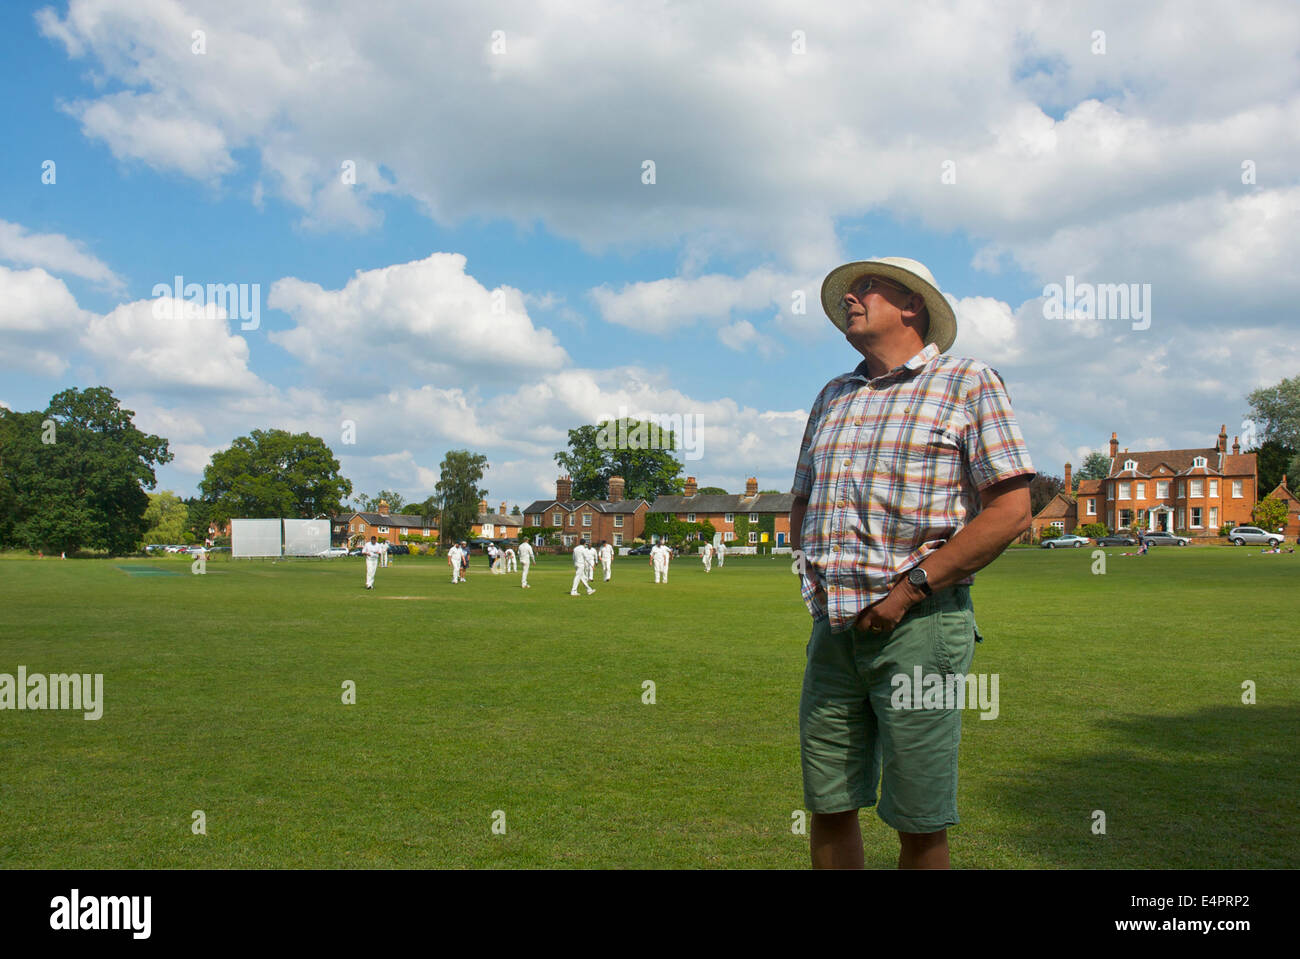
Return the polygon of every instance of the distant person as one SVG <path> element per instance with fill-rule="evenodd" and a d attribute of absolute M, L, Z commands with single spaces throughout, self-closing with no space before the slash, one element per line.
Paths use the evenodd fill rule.
<path fill-rule="evenodd" d="M 493 548 L 494 551 L 491 569 L 494 575 L 504 575 L 505 571 L 505 552 L 494 545 Z"/>
<path fill-rule="evenodd" d="M 387 568 L 389 564 L 389 544 L 387 539 L 379 544 L 380 554 L 380 564 L 382 568 Z"/>
<path fill-rule="evenodd" d="M 652 548 L 650 554 L 651 565 L 654 572 L 654 582 L 657 584 L 661 582 L 667 583 L 670 554 L 669 548 L 664 543 L 657 543 Z"/>
<path fill-rule="evenodd" d="M 466 580 L 470 565 L 470 550 L 466 541 L 462 540 L 459 544 L 461 555 L 461 574 L 462 580 Z"/>
<path fill-rule="evenodd" d="M 372 536 L 369 541 L 364 545 L 362 550 L 366 566 L 366 577 L 365 588 L 369 590 L 373 589 L 376 572 L 379 565 L 380 549 L 376 541 L 376 537 Z"/>
<path fill-rule="evenodd" d="M 579 595 L 578 588 L 580 582 L 586 589 L 589 596 L 596 591 L 590 586 L 589 565 L 587 554 L 587 547 L 580 542 L 573 550 L 573 560 L 575 568 L 575 573 L 570 595 L 575 596 Z"/>
<path fill-rule="evenodd" d="M 721 568 L 725 565 L 725 561 L 726 549 L 725 542 L 719 542 L 716 548 L 718 566 Z"/>
<path fill-rule="evenodd" d="M 705 572 L 707 573 L 711 572 L 712 561 L 714 553 L 714 549 L 711 542 L 706 541 L 700 551 L 701 559 Z"/>
<path fill-rule="evenodd" d="M 506 572 L 513 572 L 517 570 L 517 559 L 516 552 L 513 548 L 509 547 L 505 550 Z"/>
<path fill-rule="evenodd" d="M 606 541 L 602 540 L 598 554 L 603 570 L 605 582 L 610 582 L 612 575 L 612 561 L 614 553 L 612 546 Z"/>
<path fill-rule="evenodd" d="M 527 540 L 520 543 L 519 554 L 522 575 L 521 588 L 525 589 L 530 588 L 527 579 L 529 570 L 534 558 L 534 552 L 533 548 Z"/>
<path fill-rule="evenodd" d="M 452 583 L 457 584 L 461 582 L 462 554 L 458 544 L 454 544 L 447 550 L 447 561 L 452 573 Z"/>

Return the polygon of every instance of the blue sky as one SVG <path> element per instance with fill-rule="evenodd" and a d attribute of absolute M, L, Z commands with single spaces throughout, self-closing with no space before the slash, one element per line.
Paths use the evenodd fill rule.
<path fill-rule="evenodd" d="M 807 408 L 823 383 L 860 359 L 821 313 L 816 294 L 824 274 L 843 261 L 890 254 L 923 260 L 956 305 L 960 333 L 952 352 L 986 361 L 1004 375 L 1037 467 L 1056 474 L 1117 433 L 1133 449 L 1211 445 L 1221 423 L 1239 433 L 1248 390 L 1298 373 L 1295 306 L 1300 110 L 1294 4 L 1246 3 L 1228 20 L 1169 5 L 1134 11 L 1122 4 L 928 5 L 923 12 L 851 15 L 838 4 L 650 5 L 635 16 L 614 3 L 433 5 L 395 20 L 382 8 L 345 23 L 325 4 L 278 5 L 184 0 L 6 4 L 0 38 L 5 140 L 0 162 L 0 403 L 39 409 L 61 388 L 105 384 L 178 454 L 160 473 L 160 487 L 192 494 L 210 455 L 256 427 L 309 430 L 330 443 L 357 491 L 429 495 L 445 450 L 465 447 L 488 454 L 490 500 L 524 504 L 551 491 L 566 430 L 619 410 L 696 417 L 705 441 L 684 472 L 734 490 L 755 474 L 764 488 L 787 489 Z M 1151 290 L 1150 326 L 1135 330 L 1128 317 L 1044 318 L 1043 288 L 1072 276 L 1079 283 L 1136 285 Z M 259 285 L 262 322 L 252 331 L 217 308 L 174 320 L 158 316 L 152 290 L 180 274 L 189 282 Z M 342 422 L 356 422 L 357 443 L 341 443 Z M 644 160 L 655 161 L 655 183 L 642 183 Z M 54 184 L 41 181 L 46 160 L 57 164 Z M 807 313 L 790 310 L 802 289 Z"/>

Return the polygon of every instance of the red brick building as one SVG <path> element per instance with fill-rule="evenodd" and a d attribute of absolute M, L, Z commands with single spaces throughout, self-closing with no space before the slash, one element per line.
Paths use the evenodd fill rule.
<path fill-rule="evenodd" d="M 481 500 L 479 515 L 472 527 L 471 538 L 502 539 L 518 540 L 520 530 L 523 525 L 523 517 L 509 515 L 507 504 L 502 502 L 497 513 L 489 512 L 487 500 Z"/>
<path fill-rule="evenodd" d="M 438 521 L 436 517 L 430 517 L 427 524 L 420 515 L 392 514 L 386 501 L 381 500 L 376 512 L 354 512 L 333 517 L 331 521 L 332 541 L 341 545 L 354 546 L 362 542 L 368 542 L 373 535 L 379 542 L 387 541 L 391 544 L 399 544 L 403 535 L 432 537 L 436 539 L 438 535 Z"/>
<path fill-rule="evenodd" d="M 1258 494 L 1256 453 L 1242 453 L 1236 437 L 1229 453 L 1225 426 L 1221 430 L 1215 447 L 1137 452 L 1120 451 L 1116 432 L 1110 439 L 1110 471 L 1104 479 L 1081 480 L 1073 495 L 1068 494 L 1072 480 L 1072 464 L 1065 463 L 1064 488 L 1034 516 L 1030 527 L 1036 538 L 1049 526 L 1066 533 L 1089 523 L 1102 523 L 1111 531 L 1130 528 L 1135 521 L 1145 530 L 1165 530 L 1193 536 L 1216 536 L 1222 525 L 1250 525 Z"/>
<path fill-rule="evenodd" d="M 700 494 L 695 477 L 687 477 L 682 496 L 658 496 L 652 505 L 651 512 L 672 514 L 686 522 L 708 522 L 721 534 L 724 542 L 740 545 L 757 545 L 760 540 L 759 525 L 764 515 L 772 515 L 774 523 L 774 546 L 786 546 L 789 542 L 789 516 L 794 499 L 792 494 L 759 493 L 757 479 L 751 476 L 747 481 L 745 494 Z M 736 516 L 746 516 L 750 528 L 744 542 L 739 542 L 736 533 Z"/>
<path fill-rule="evenodd" d="M 1284 473 L 1277 487 L 1267 495 L 1282 500 L 1287 506 L 1287 519 L 1284 529 L 1284 535 L 1289 540 L 1300 541 L 1300 499 L 1287 488 L 1287 478 Z"/>
<path fill-rule="evenodd" d="M 593 544 L 605 540 L 615 547 L 625 545 L 642 536 L 646 515 L 651 509 L 646 499 L 624 499 L 624 478 L 616 476 L 609 478 L 607 500 L 572 500 L 572 477 L 562 476 L 557 479 L 555 499 L 533 501 L 524 510 L 524 525 L 551 529 L 565 547 L 570 547 L 582 542 Z"/>

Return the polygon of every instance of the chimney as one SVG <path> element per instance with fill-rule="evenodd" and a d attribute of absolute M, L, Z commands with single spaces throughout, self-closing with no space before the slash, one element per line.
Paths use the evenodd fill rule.
<path fill-rule="evenodd" d="M 1113 460 L 1118 454 L 1118 446 L 1117 433 L 1113 430 L 1110 442 L 1110 456 Z"/>
<path fill-rule="evenodd" d="M 751 497 L 756 496 L 758 492 L 758 485 L 756 477 L 751 477 L 747 479 L 746 486 L 746 496 Z"/>
<path fill-rule="evenodd" d="M 688 476 L 685 483 L 684 494 L 687 497 L 697 496 L 698 488 L 695 477 Z"/>
<path fill-rule="evenodd" d="M 1067 462 L 1064 466 L 1064 485 L 1063 490 L 1066 495 L 1073 495 L 1072 478 L 1072 465 Z"/>
<path fill-rule="evenodd" d="M 608 485 L 608 502 L 620 502 L 624 499 L 625 482 L 624 478 L 620 476 L 611 476 Z"/>
<path fill-rule="evenodd" d="M 1226 424 L 1223 424 L 1218 438 L 1217 451 L 1221 454 L 1226 452 L 1227 448 L 1227 443 Z"/>
<path fill-rule="evenodd" d="M 562 476 L 557 479 L 556 486 L 556 499 L 561 502 L 567 502 L 571 500 L 571 492 L 572 488 L 571 477 L 567 476 Z"/>
<path fill-rule="evenodd" d="M 486 515 L 488 512 L 488 503 L 485 499 L 481 499 L 479 505 L 479 515 Z"/>
<path fill-rule="evenodd" d="M 499 510 L 500 515 L 508 515 L 508 507 L 506 502 L 502 502 L 500 505 Z"/>
<path fill-rule="evenodd" d="M 1235 455 L 1240 455 L 1240 450 L 1239 437 L 1235 436 L 1233 437 L 1232 453 Z"/>
<path fill-rule="evenodd" d="M 381 500 L 378 505 L 377 512 L 382 515 L 389 515 L 390 509 L 388 502 L 385 500 Z"/>

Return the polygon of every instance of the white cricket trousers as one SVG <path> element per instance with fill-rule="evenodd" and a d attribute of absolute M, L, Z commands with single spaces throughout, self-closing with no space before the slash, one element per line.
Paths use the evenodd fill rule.
<path fill-rule="evenodd" d="M 527 586 L 527 580 L 529 569 L 531 564 L 528 562 L 522 562 L 522 579 L 521 586 Z"/>
<path fill-rule="evenodd" d="M 612 575 L 611 571 L 612 561 L 611 559 L 602 560 L 602 564 L 604 575 L 604 580 L 609 581 Z"/>
<path fill-rule="evenodd" d="M 668 565 L 665 563 L 654 563 L 655 584 L 661 582 L 661 575 L 662 577 L 662 582 L 667 582 L 668 570 Z"/>
<path fill-rule="evenodd" d="M 379 562 L 379 557 L 372 555 L 365 556 L 366 564 L 366 588 L 373 587 L 375 577 Z"/>

